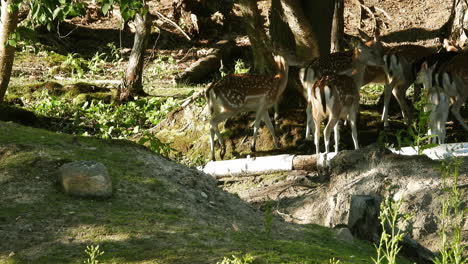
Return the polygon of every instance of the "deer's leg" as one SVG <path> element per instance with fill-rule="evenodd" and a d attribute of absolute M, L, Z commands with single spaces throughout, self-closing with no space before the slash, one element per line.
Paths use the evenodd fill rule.
<path fill-rule="evenodd" d="M 388 127 L 388 117 L 389 105 L 393 88 L 395 84 L 395 80 L 392 80 L 392 82 L 388 83 L 385 84 L 384 89 L 384 106 L 382 116 L 382 121 L 384 122 L 384 126 L 385 128 Z"/>
<path fill-rule="evenodd" d="M 326 153 L 329 153 L 329 147 L 331 132 L 332 129 L 334 129 L 338 121 L 338 119 L 330 115 L 328 123 L 325 128 L 324 131 L 325 150 Z"/>
<path fill-rule="evenodd" d="M 279 119 L 279 99 L 274 105 L 274 119 L 275 123 L 277 123 Z"/>
<path fill-rule="evenodd" d="M 357 111 L 353 112 L 348 115 L 348 119 L 350 123 L 352 133 L 352 137 L 354 144 L 356 150 L 359 149 L 358 138 L 356 122 L 357 118 Z"/>
<path fill-rule="evenodd" d="M 409 86 L 406 82 L 402 84 L 398 85 L 393 89 L 393 93 L 399 104 L 402 112 L 403 117 L 405 121 L 406 125 L 410 125 L 412 120 L 412 112 L 407 103 L 405 95 L 407 90 Z"/>
<path fill-rule="evenodd" d="M 214 147 L 215 149 L 214 145 L 215 145 L 214 139 L 215 135 L 215 130 L 213 126 L 214 125 L 209 125 L 211 126 L 210 129 L 210 142 L 211 156 L 211 160 L 213 161 L 217 160 L 215 158 L 215 152 Z"/>
<path fill-rule="evenodd" d="M 339 132 L 340 128 L 340 122 L 342 121 L 338 120 L 335 125 L 334 128 L 334 132 L 335 148 L 335 152 L 338 153 L 339 149 L 340 131 Z"/>
<path fill-rule="evenodd" d="M 320 140 L 320 132 L 321 118 L 317 116 L 314 117 L 315 130 L 314 137 L 314 141 L 316 149 L 316 154 L 319 154 L 320 152 L 319 142 Z"/>
<path fill-rule="evenodd" d="M 455 99 L 455 101 L 452 106 L 451 111 L 452 113 L 465 130 L 468 131 L 468 126 L 465 122 L 460 113 L 461 106 L 463 105 L 464 100 L 466 100 L 466 98 L 463 98 L 463 99 L 459 96 L 458 95 Z"/>
<path fill-rule="evenodd" d="M 274 145 L 277 150 L 279 147 L 278 140 L 275 134 L 274 126 L 273 125 L 269 116 L 269 115 L 268 111 L 264 111 L 263 118 L 262 118 L 270 132 L 272 136 L 274 141 Z"/>
<path fill-rule="evenodd" d="M 224 141 L 222 136 L 219 130 L 218 124 L 223 121 L 230 117 L 233 114 L 227 113 L 221 113 L 211 118 L 210 124 L 210 139 L 212 155 L 212 160 L 215 160 L 214 147 L 215 143 L 214 138 L 214 134 L 216 134 L 219 143 L 221 147 L 221 151 L 220 153 L 221 159 L 223 159 L 226 149 Z"/>
<path fill-rule="evenodd" d="M 312 103 L 309 102 L 306 111 L 307 116 L 306 127 L 306 135 L 305 139 L 308 140 L 310 140 L 311 132 L 314 133 L 314 122 L 312 114 L 313 109 L 312 107 Z"/>
<path fill-rule="evenodd" d="M 262 103 L 261 101 L 258 109 L 257 109 L 255 118 L 254 127 L 253 140 L 251 146 L 251 152 L 255 152 L 256 150 L 256 146 L 255 148 L 256 142 L 256 140 L 260 123 L 263 117 L 265 111 L 268 111 L 268 109 L 265 109 L 263 101 Z"/>

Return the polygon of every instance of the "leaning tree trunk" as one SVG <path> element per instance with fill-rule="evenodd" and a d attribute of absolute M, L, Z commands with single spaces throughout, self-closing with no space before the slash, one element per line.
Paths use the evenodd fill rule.
<path fill-rule="evenodd" d="M 1 4 L 0 39 L 0 102 L 3 102 L 6 91 L 10 80 L 12 69 L 14 59 L 15 47 L 9 45 L 8 40 L 10 36 L 15 30 L 17 26 L 18 19 L 18 15 L 19 9 L 13 7 L 14 0 L 1 0 Z"/>
<path fill-rule="evenodd" d="M 463 34 L 463 29 L 468 29 L 468 5 L 467 1 L 463 0 L 458 0 L 454 8 L 454 16 L 451 34 L 452 39 L 455 39 L 460 40 L 460 38 Z M 466 39 L 468 36 L 465 36 Z"/>
<path fill-rule="evenodd" d="M 307 0 L 272 0 L 272 10 L 270 18 L 270 26 L 272 38 L 282 44 L 289 43 L 293 40 L 295 43 L 296 55 L 302 60 L 307 61 L 322 55 L 327 55 L 330 51 L 331 35 L 334 7 L 334 0 L 311 1 Z M 290 29 L 286 31 L 280 29 L 286 26 Z M 293 37 L 291 41 L 290 31 Z M 283 32 L 287 32 L 285 35 Z"/>
<path fill-rule="evenodd" d="M 335 0 L 335 4 L 334 9 L 332 26 L 331 33 L 331 52 L 334 52 L 343 51 L 342 42 L 343 44 L 344 30 L 344 0 Z"/>
<path fill-rule="evenodd" d="M 120 101 L 125 101 L 136 95 L 144 94 L 142 82 L 143 77 L 144 59 L 144 55 L 149 37 L 150 31 L 150 25 L 148 17 L 148 13 L 144 14 L 136 14 L 134 19 L 135 33 L 134 42 L 126 72 L 125 78 L 119 89 L 119 97 Z"/>
<path fill-rule="evenodd" d="M 272 72 L 274 64 L 272 54 L 271 55 L 272 49 L 271 44 L 268 38 L 264 29 L 264 20 L 259 11 L 256 0 L 239 0 L 240 13 L 244 19 L 244 23 L 251 45 L 253 53 L 254 65 L 255 71 L 259 73 L 265 73 Z"/>

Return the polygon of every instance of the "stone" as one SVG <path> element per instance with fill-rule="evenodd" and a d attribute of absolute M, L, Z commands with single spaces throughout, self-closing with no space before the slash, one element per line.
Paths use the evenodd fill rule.
<path fill-rule="evenodd" d="M 58 170 L 58 177 L 60 185 L 62 186 L 65 193 L 75 196 L 84 197 L 107 198 L 112 196 L 112 180 L 106 167 L 102 163 L 91 161 L 77 161 L 63 164 Z"/>
<path fill-rule="evenodd" d="M 352 243 L 354 240 L 354 238 L 349 228 L 345 227 L 343 227 L 336 230 L 336 238 L 339 240 L 346 241 L 344 242 Z"/>

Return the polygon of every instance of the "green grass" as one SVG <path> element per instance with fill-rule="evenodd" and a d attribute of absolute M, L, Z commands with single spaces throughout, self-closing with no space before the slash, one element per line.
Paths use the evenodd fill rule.
<path fill-rule="evenodd" d="M 327 263 L 330 258 L 335 257 L 345 263 L 371 263 L 370 257 L 374 255 L 374 249 L 368 244 L 361 242 L 349 244 L 335 240 L 330 229 L 313 225 L 292 225 L 273 220 L 271 238 L 266 235 L 264 229 L 264 217 L 233 196 L 222 192 L 208 177 L 184 170 L 181 165 L 174 164 L 175 168 L 157 169 L 167 162 L 133 143 L 121 140 L 100 140 L 95 138 L 74 136 L 21 126 L 13 123 L 0 122 L 0 156 L 0 189 L 2 193 L 0 204 L 0 229 L 2 236 L 0 247 L 0 263 L 82 263 L 86 256 L 84 252 L 87 245 L 98 245 L 105 253 L 99 259 L 106 263 L 215 263 L 227 256 L 250 253 L 255 259 L 254 263 Z M 70 197 L 62 193 L 55 181 L 55 171 L 62 163 L 74 160 L 94 160 L 106 165 L 113 180 L 115 195 L 109 200 L 86 199 Z M 200 198 L 201 189 L 217 203 L 214 208 Z M 181 181 L 192 175 L 196 181 L 185 186 Z M 12 257 L 7 257 L 11 252 L 15 252 Z"/>

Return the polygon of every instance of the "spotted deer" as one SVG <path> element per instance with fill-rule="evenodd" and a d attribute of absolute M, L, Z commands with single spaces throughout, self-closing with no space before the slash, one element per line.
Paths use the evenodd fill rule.
<path fill-rule="evenodd" d="M 334 129 L 335 141 L 335 151 L 338 152 L 339 136 L 339 122 L 342 118 L 350 122 L 355 149 L 359 149 L 356 126 L 356 121 L 359 105 L 359 90 L 363 83 L 366 72 L 365 70 L 368 65 L 380 65 L 382 58 L 379 53 L 375 52 L 375 48 L 372 43 L 364 43 L 359 41 L 356 47 L 352 52 L 351 61 L 346 69 L 338 73 L 332 73 L 326 74 L 319 78 L 313 85 L 308 87 L 307 92 L 308 104 L 313 111 L 306 113 L 312 115 L 312 123 L 308 121 L 307 126 L 314 124 L 315 129 L 314 138 L 314 142 L 316 146 L 316 152 L 319 153 L 319 147 L 320 129 L 321 121 L 328 116 L 328 122 L 324 131 L 325 151 L 329 153 L 329 140 L 332 128 Z"/>
<path fill-rule="evenodd" d="M 383 65 L 383 61 L 382 56 L 384 48 L 379 40 L 379 36 L 378 34 L 373 38 L 369 38 L 364 42 L 357 40 L 358 44 L 362 51 L 361 58 L 356 65 L 355 49 L 344 52 L 336 52 L 317 58 L 310 62 L 307 66 L 300 69 L 299 76 L 303 85 L 304 96 L 308 102 L 306 112 L 307 116 L 306 127 L 306 140 L 309 140 L 315 126 L 312 114 L 313 109 L 311 101 L 307 99 L 309 96 L 309 91 L 317 80 L 323 76 L 331 74 L 339 74 L 354 75 L 354 79 L 357 87 L 360 88 L 361 86 L 371 82 L 385 82 L 385 75 L 380 65 Z"/>
<path fill-rule="evenodd" d="M 406 92 L 412 83 L 413 84 L 416 78 L 413 68 L 413 63 L 436 52 L 436 49 L 417 45 L 401 45 L 390 48 L 384 55 L 384 68 L 387 78 L 387 82 L 384 89 L 384 107 L 382 115 L 382 120 L 384 123 L 384 127 L 388 127 L 388 111 L 392 92 L 401 108 L 403 117 L 407 125 L 411 123 L 412 117 L 412 112 L 406 100 Z M 420 93 L 420 87 L 415 87 L 415 97 L 417 98 Z"/>
<path fill-rule="evenodd" d="M 465 123 L 459 112 L 462 105 L 468 96 L 468 64 L 468 54 L 461 54 L 457 52 L 446 52 L 433 55 L 423 62 L 417 75 L 417 82 L 422 83 L 427 93 L 427 97 L 428 105 L 425 110 L 431 112 L 429 118 L 429 127 L 428 134 L 436 136 L 431 139 L 432 143 L 444 144 L 446 131 L 445 125 L 448 115 L 450 101 L 452 101 L 452 106 L 451 111 L 466 131 L 468 127 Z"/>
<path fill-rule="evenodd" d="M 356 85 L 355 80 L 351 77 L 344 75 L 331 74 L 325 75 L 315 82 L 313 86 L 309 91 L 308 100 L 313 107 L 313 119 L 315 126 L 314 142 L 316 149 L 316 154 L 320 153 L 319 147 L 320 135 L 320 129 L 321 121 L 328 116 L 328 122 L 324 130 L 325 152 L 329 153 L 329 145 L 332 128 L 334 130 L 335 152 L 339 151 L 338 147 L 340 138 L 339 131 L 339 122 L 342 118 L 350 122 L 355 149 L 359 148 L 356 125 L 356 121 L 359 105 L 359 89 Z"/>
<path fill-rule="evenodd" d="M 226 76 L 219 81 L 212 84 L 206 91 L 206 96 L 209 109 L 211 115 L 210 120 L 210 133 L 211 155 L 212 160 L 215 160 L 215 153 L 214 149 L 215 145 L 214 136 L 216 135 L 221 146 L 221 158 L 223 158 L 225 151 L 225 145 L 218 127 L 219 123 L 229 118 L 244 112 L 256 111 L 253 138 L 251 149 L 254 153 L 255 149 L 256 139 L 261 120 L 263 120 L 273 137 L 275 148 L 278 148 L 278 140 L 268 113 L 268 109 L 276 103 L 286 87 L 289 67 L 286 59 L 281 55 L 274 56 L 277 71 L 276 75 L 233 74 Z"/>

